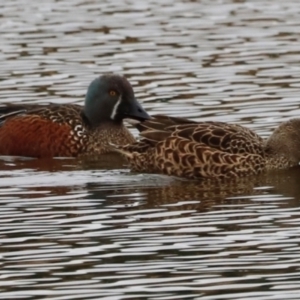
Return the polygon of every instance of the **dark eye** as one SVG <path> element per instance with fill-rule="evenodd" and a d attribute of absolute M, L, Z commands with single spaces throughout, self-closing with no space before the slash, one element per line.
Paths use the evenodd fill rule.
<path fill-rule="evenodd" d="M 109 93 L 109 95 L 113 97 L 117 95 L 117 92 L 114 90 L 110 90 Z"/>

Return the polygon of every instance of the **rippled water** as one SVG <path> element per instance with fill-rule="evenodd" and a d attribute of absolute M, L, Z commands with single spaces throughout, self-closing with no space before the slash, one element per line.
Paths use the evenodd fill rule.
<path fill-rule="evenodd" d="M 226 185 L 208 185 L 162 176 L 130 173 L 119 158 L 114 156 L 98 161 L 90 159 L 66 159 L 42 160 L 0 157 L 0 299 L 47 299 L 52 300 L 75 299 L 154 299 L 158 300 L 193 299 L 213 300 L 224 299 L 299 299 L 300 267 L 300 169 L 296 168 Z M 209 0 L 195 1 L 172 0 L 157 1 L 119 0 L 101 1 L 57 0 L 39 1 L 11 0 L 0 3 L 0 103 L 82 103 L 88 83 L 97 75 L 110 71 L 124 73 L 133 84 L 137 96 L 149 113 L 165 113 L 200 120 L 216 120 L 240 123 L 253 129 L 265 137 L 282 121 L 299 115 L 300 61 L 299 57 L 300 1 L 262 0 Z"/>

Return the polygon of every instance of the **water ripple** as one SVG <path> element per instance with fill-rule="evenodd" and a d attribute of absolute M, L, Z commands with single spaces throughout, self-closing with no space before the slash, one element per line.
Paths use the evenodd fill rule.
<path fill-rule="evenodd" d="M 299 299 L 299 218 L 299 168 L 229 184 L 212 185 L 187 181 L 165 176 L 130 173 L 123 160 L 107 157 L 102 160 L 70 159 L 39 160 L 22 158 L 0 157 L 0 299 L 101 299 L 105 300 L 146 299 L 166 300 L 185 299 L 217 300 L 222 299 Z M 16 0 L 3 2 L 0 6 L 1 23 L 0 76 L 0 103 L 82 103 L 89 83 L 95 76 L 107 72 L 124 73 L 133 85 L 137 98 L 150 113 L 162 113 L 196 119 L 234 122 L 247 126 L 265 137 L 281 122 L 299 115 L 299 19 L 300 5 L 296 1 L 284 2 L 278 0 L 248 1 L 180 1 L 95 1 L 67 0 L 46 2 Z M 135 136 L 138 132 L 128 125 Z"/>

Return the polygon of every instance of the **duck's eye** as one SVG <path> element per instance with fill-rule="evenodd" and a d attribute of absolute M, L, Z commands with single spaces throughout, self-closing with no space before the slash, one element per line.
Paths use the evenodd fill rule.
<path fill-rule="evenodd" d="M 117 92 L 114 90 L 110 90 L 109 93 L 109 95 L 113 97 L 117 95 Z"/>

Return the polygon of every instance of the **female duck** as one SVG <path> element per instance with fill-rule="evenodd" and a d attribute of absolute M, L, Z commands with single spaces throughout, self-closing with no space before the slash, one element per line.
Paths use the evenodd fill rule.
<path fill-rule="evenodd" d="M 161 115 L 156 115 L 151 119 L 136 125 L 142 137 L 141 141 L 130 145 L 120 146 L 112 145 L 113 150 L 125 155 L 133 171 L 159 173 L 194 179 L 219 179 L 243 177 L 258 174 L 264 171 L 275 169 L 286 168 L 298 165 L 300 160 L 300 119 L 293 119 L 280 125 L 268 139 L 264 140 L 251 130 L 239 125 L 220 122 L 196 122 L 181 118 L 170 117 Z"/>

